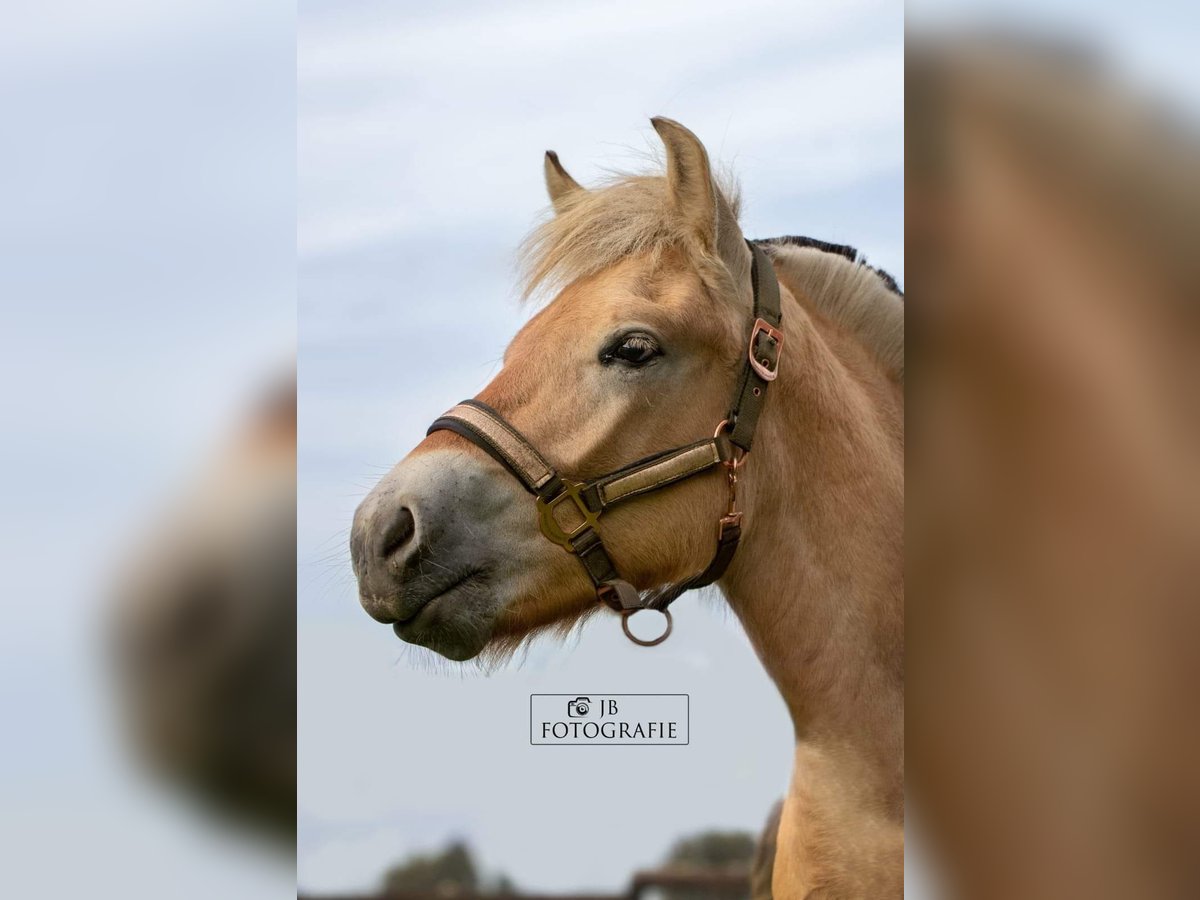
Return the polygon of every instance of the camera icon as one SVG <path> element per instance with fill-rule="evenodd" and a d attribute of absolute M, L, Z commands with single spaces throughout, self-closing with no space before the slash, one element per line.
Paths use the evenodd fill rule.
<path fill-rule="evenodd" d="M 569 717 L 577 718 L 587 716 L 589 712 L 591 703 L 590 698 L 581 696 L 567 702 L 567 713 Z"/>

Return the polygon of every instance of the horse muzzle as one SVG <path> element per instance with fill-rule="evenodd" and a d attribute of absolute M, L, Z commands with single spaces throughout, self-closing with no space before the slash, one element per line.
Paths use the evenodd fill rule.
<path fill-rule="evenodd" d="M 523 529 L 532 542 L 538 533 L 513 522 L 515 488 L 499 473 L 490 471 L 464 453 L 436 450 L 413 454 L 389 473 L 364 500 L 355 513 L 351 534 L 351 554 L 362 606 L 377 621 L 391 625 L 399 638 L 459 660 L 478 653 L 490 637 L 492 625 L 503 607 L 514 559 L 526 555 L 518 545 Z"/>

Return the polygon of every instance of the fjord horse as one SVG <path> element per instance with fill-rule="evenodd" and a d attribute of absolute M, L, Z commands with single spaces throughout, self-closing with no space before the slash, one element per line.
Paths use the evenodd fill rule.
<path fill-rule="evenodd" d="M 900 897 L 903 889 L 903 303 L 890 280 L 863 264 L 810 242 L 763 242 L 780 284 L 786 349 L 740 478 L 738 501 L 744 514 L 741 545 L 719 584 L 790 710 L 796 735 L 794 772 L 781 819 L 771 887 L 776 898 Z M 555 296 L 517 335 L 506 352 L 503 369 L 478 397 L 520 431 L 559 470 L 586 479 L 662 450 L 709 437 L 721 421 L 746 358 L 753 297 L 751 255 L 737 222 L 738 197 L 715 182 L 705 149 L 695 134 L 660 117 L 652 121 L 666 148 L 666 176 L 623 176 L 598 189 L 585 189 L 548 153 L 544 170 L 555 215 L 533 233 L 525 248 L 527 289 Z M 350 544 L 363 607 L 404 639 L 456 660 L 509 651 L 535 632 L 567 626 L 602 608 L 580 564 L 541 535 L 530 498 L 506 468 L 455 433 L 437 430 L 382 479 L 356 511 Z M 600 526 L 612 560 L 624 579 L 643 592 L 684 580 L 707 567 L 714 554 L 715 525 L 728 503 L 726 480 L 714 471 L 612 509 Z"/>

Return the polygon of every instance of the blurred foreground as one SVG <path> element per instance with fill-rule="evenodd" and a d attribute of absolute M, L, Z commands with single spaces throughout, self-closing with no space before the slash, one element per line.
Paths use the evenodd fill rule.
<path fill-rule="evenodd" d="M 908 728 L 910 800 L 946 895 L 979 898 L 1200 897 L 1200 653 L 1200 304 L 1200 175 L 1195 121 L 1156 107 L 1090 55 L 1037 38 L 979 37 L 910 41 L 906 90 L 906 245 L 910 292 L 908 545 Z"/>
<path fill-rule="evenodd" d="M 291 847 L 295 837 L 296 789 L 296 397 L 294 377 L 271 391 L 215 462 L 132 553 L 113 615 L 113 656 L 132 745 L 153 770 L 182 787 L 207 806 L 248 820 Z"/>
<path fill-rule="evenodd" d="M 244 790 L 233 785 L 268 764 L 255 735 L 294 727 L 294 699 L 284 656 L 295 633 L 287 612 L 248 602 L 209 618 L 199 581 L 193 581 L 195 627 L 179 626 L 180 652 L 154 651 L 155 597 L 183 597 L 187 576 L 172 583 L 171 567 L 192 553 L 198 574 L 217 572 L 202 553 L 277 572 L 271 557 L 293 556 L 291 513 L 257 501 L 291 479 L 290 464 L 263 462 L 255 475 L 247 457 L 228 447 L 279 371 L 292 369 L 295 343 L 295 6 L 289 2 L 55 0 L 6 6 L 0 39 L 0 414 L 0 522 L 5 626 L 0 632 L 0 841 L 5 865 L 0 890 L 5 897 L 246 898 L 295 896 L 289 812 L 274 813 L 274 840 L 195 799 L 220 783 L 234 795 L 256 793 L 255 809 L 287 807 L 294 754 Z M 141 695 L 119 691 L 113 675 L 114 652 L 141 658 L 124 672 Z M 113 592 L 128 602 L 127 630 L 114 625 Z M 213 457 L 243 457 L 242 484 Z M 202 523 L 202 508 L 233 523 L 215 531 Z"/>

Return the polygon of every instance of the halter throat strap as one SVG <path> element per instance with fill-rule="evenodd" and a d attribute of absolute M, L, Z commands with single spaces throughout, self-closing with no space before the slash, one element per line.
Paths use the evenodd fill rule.
<path fill-rule="evenodd" d="M 683 592 L 711 584 L 722 576 L 736 552 L 741 533 L 741 513 L 736 510 L 736 479 L 750 449 L 770 383 L 776 379 L 783 342 L 779 288 L 770 260 L 756 244 L 747 242 L 752 254 L 753 321 L 746 345 L 746 358 L 730 410 L 713 437 L 646 457 L 591 481 L 576 482 L 562 476 L 521 433 L 496 410 L 479 400 L 465 400 L 434 421 L 427 433 L 443 430 L 457 433 L 488 453 L 509 471 L 535 499 L 542 534 L 579 558 L 601 601 L 624 614 L 645 608 L 663 611 Z M 715 554 L 707 568 L 683 583 L 643 594 L 620 576 L 601 540 L 598 519 L 608 508 L 718 468 L 725 468 L 731 490 L 728 513 L 720 519 Z"/>

